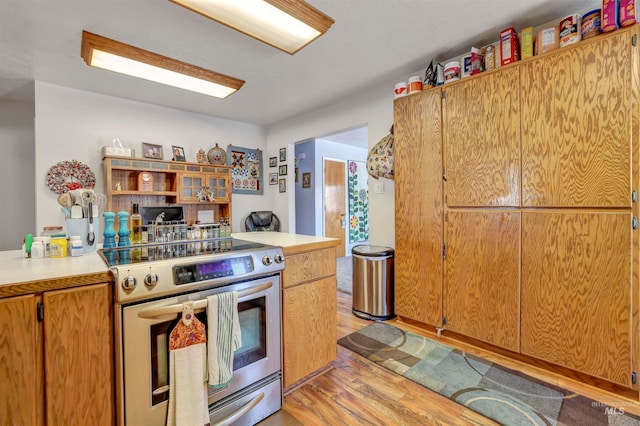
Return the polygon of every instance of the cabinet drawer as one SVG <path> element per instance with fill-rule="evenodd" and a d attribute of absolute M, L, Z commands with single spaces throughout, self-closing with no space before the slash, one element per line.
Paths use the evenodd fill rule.
<path fill-rule="evenodd" d="M 295 254 L 286 256 L 285 261 L 285 265 L 283 287 L 289 287 L 304 282 L 331 275 L 335 275 L 336 271 L 336 262 L 335 247 L 325 249 Z"/>

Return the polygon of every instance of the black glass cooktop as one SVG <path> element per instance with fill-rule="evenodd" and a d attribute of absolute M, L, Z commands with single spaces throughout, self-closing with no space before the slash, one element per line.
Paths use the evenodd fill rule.
<path fill-rule="evenodd" d="M 229 238 L 215 238 L 217 239 L 197 240 L 183 240 L 165 243 L 133 245 L 124 247 L 105 248 L 98 250 L 102 258 L 109 267 L 128 264 L 135 264 L 155 261 L 159 260 L 178 259 L 214 254 L 230 253 L 249 250 L 256 250 L 265 248 L 270 246 L 264 244 Z"/>

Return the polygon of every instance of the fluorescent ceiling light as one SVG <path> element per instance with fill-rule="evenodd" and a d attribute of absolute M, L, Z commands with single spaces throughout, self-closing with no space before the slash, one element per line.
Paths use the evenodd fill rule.
<path fill-rule="evenodd" d="M 225 98 L 239 89 L 243 86 L 244 81 L 161 55 L 151 52 L 91 33 L 83 30 L 81 56 L 88 65 L 104 69 L 203 94 L 220 98 Z"/>
<path fill-rule="evenodd" d="M 334 20 L 301 0 L 169 0 L 175 3 L 232 28 L 288 53 L 293 54 L 324 33 L 330 28 Z"/>

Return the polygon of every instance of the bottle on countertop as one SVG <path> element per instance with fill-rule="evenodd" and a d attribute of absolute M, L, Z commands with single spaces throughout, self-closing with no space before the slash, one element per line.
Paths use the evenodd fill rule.
<path fill-rule="evenodd" d="M 131 237 L 131 243 L 134 245 L 142 243 L 142 218 L 139 212 L 139 206 L 136 202 L 133 205 L 133 212 L 130 217 Z"/>

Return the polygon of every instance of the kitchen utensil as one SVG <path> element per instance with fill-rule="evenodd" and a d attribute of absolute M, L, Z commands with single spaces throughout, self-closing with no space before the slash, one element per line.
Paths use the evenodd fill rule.
<path fill-rule="evenodd" d="M 84 213 L 84 217 L 88 217 L 89 215 L 88 207 L 89 203 L 95 204 L 97 200 L 96 194 L 93 190 L 89 189 L 82 189 L 78 191 L 80 191 L 81 195 L 81 200 L 82 209 Z M 97 216 L 92 217 L 98 217 Z"/>
<path fill-rule="evenodd" d="M 89 231 L 87 237 L 87 243 L 90 247 L 94 244 L 95 240 L 95 238 L 93 226 L 93 217 L 94 219 L 93 210 L 93 203 L 90 199 L 88 202 L 88 211 Z"/>
<path fill-rule="evenodd" d="M 83 212 L 82 205 L 80 204 L 76 204 L 72 205 L 70 210 L 71 214 L 70 218 L 74 219 L 83 218 Z"/>

